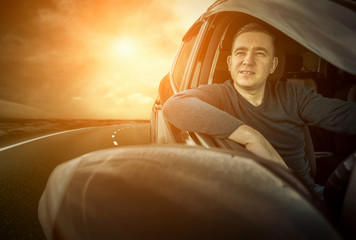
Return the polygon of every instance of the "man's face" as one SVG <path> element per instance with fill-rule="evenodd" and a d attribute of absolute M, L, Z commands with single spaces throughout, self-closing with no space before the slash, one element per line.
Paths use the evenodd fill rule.
<path fill-rule="evenodd" d="M 278 59 L 274 55 L 274 50 L 272 37 L 263 32 L 246 32 L 237 37 L 233 45 L 231 54 L 227 59 L 229 70 L 234 81 L 234 85 L 237 90 L 244 89 L 242 90 L 253 91 L 264 89 L 267 78 L 269 74 L 273 73 L 278 63 Z"/>

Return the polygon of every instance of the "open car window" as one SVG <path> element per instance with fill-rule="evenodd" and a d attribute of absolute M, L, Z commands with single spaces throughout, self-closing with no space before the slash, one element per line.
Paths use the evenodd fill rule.
<path fill-rule="evenodd" d="M 199 46 L 199 52 L 195 62 L 193 72 L 188 88 L 193 88 L 203 84 L 209 84 L 211 78 L 214 71 L 214 67 L 216 63 L 214 62 L 216 53 L 222 38 L 230 21 L 232 15 L 235 15 L 232 13 L 225 13 L 221 14 L 218 14 L 211 17 L 207 20 L 209 23 L 205 32 L 202 40 Z"/>
<path fill-rule="evenodd" d="M 192 28 L 183 39 L 183 42 L 177 58 L 176 61 L 175 67 L 174 67 L 172 76 L 173 78 L 173 82 L 177 90 L 182 90 L 184 83 L 184 81 L 183 81 L 188 73 L 189 67 L 190 59 L 193 55 L 193 49 L 195 45 L 198 38 L 199 32 L 202 26 L 202 24 L 201 23 L 197 23 L 197 25 Z"/>

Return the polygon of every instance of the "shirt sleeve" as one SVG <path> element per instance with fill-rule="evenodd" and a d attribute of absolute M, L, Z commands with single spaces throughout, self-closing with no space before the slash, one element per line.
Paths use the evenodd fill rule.
<path fill-rule="evenodd" d="M 348 134 L 356 134 L 356 103 L 352 102 L 347 102 L 339 99 L 333 98 L 326 98 L 312 90 L 299 88 L 300 103 L 299 107 L 302 119 L 309 125 L 318 126 L 331 131 L 336 132 L 342 132 Z"/>
<path fill-rule="evenodd" d="M 217 84 L 213 85 L 207 85 L 194 89 L 190 89 L 177 94 L 169 99 L 165 104 L 163 108 L 163 113 L 167 120 L 179 129 L 194 132 L 202 133 L 219 138 L 228 138 L 240 125 L 244 124 L 243 122 L 223 110 L 223 98 L 226 97 L 226 91 L 224 97 L 224 90 Z"/>

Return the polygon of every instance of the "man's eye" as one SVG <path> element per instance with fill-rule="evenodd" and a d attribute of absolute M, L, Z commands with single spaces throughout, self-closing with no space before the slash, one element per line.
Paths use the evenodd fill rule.
<path fill-rule="evenodd" d="M 265 56 L 265 53 L 263 52 L 257 52 L 256 55 L 261 56 Z"/>
<path fill-rule="evenodd" d="M 236 52 L 236 56 L 239 56 L 244 54 L 245 53 L 241 51 L 237 51 L 239 52 Z"/>

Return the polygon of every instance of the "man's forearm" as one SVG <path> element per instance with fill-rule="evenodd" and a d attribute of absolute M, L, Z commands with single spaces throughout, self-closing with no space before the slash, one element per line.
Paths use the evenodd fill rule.
<path fill-rule="evenodd" d="M 207 134 L 219 138 L 226 138 L 239 126 L 244 123 L 227 113 L 199 99 L 192 97 L 179 96 L 168 100 L 165 104 L 163 108 L 163 113 L 169 122 L 171 123 L 179 129 Z"/>
<path fill-rule="evenodd" d="M 265 138 L 261 133 L 251 127 L 247 125 L 241 125 L 227 138 L 232 140 L 246 147 L 246 149 L 258 156 L 279 163 L 284 166 L 287 167 L 287 166 L 276 150 L 273 147 Z"/>
<path fill-rule="evenodd" d="M 183 130 L 207 134 L 219 138 L 228 138 L 246 147 L 246 149 L 260 157 L 272 160 L 286 166 L 283 160 L 277 152 L 264 137 L 264 136 L 254 129 L 244 124 L 243 122 L 229 114 L 197 98 L 183 95 L 176 95 L 165 103 L 163 109 L 163 113 L 169 122 L 178 128 Z"/>

